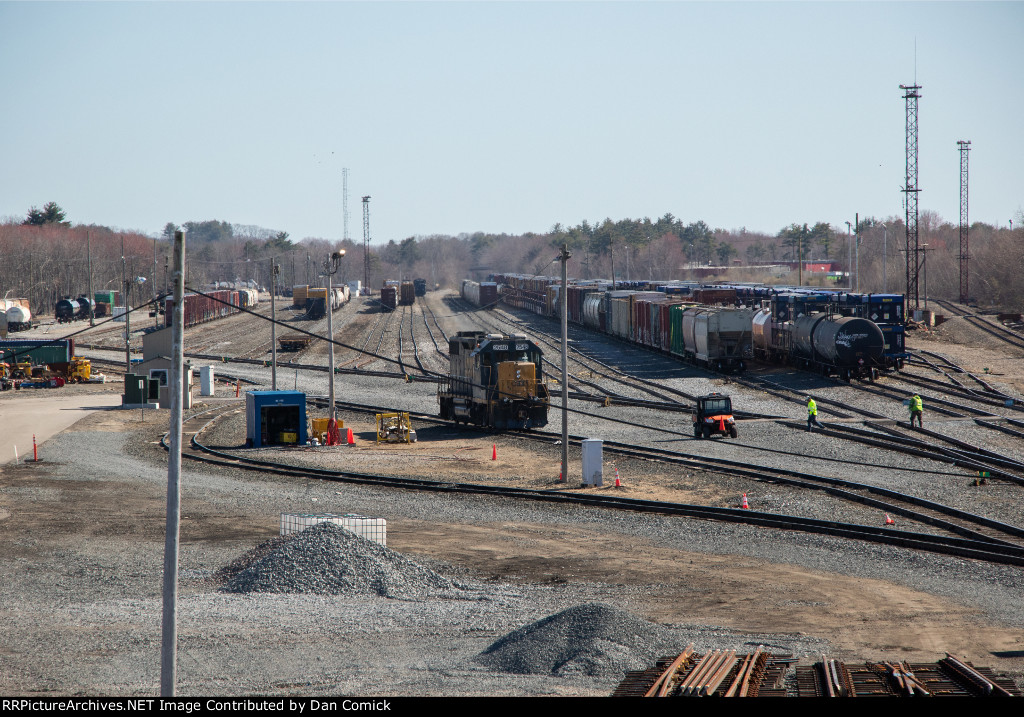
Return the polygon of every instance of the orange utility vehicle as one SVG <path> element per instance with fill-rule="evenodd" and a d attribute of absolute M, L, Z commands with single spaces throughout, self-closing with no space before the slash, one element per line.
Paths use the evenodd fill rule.
<path fill-rule="evenodd" d="M 716 392 L 707 395 L 698 397 L 696 410 L 691 416 L 695 438 L 709 438 L 714 434 L 728 435 L 734 439 L 738 436 L 732 409 L 730 396 Z"/>

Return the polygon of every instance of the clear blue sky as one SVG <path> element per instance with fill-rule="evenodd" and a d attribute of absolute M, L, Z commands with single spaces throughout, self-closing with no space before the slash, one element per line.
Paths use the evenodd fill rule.
<path fill-rule="evenodd" d="M 971 220 L 1005 224 L 1024 203 L 1023 3 L 621 2 L 16 3 L 0 1 L 0 216 L 23 217 L 30 206 L 57 201 L 72 220 L 156 233 L 168 222 L 215 219 L 288 231 L 293 239 L 342 237 L 342 167 L 349 167 L 349 236 L 362 238 L 361 196 L 369 194 L 373 243 L 431 233 L 547 231 L 553 224 L 673 214 L 685 221 L 774 233 L 791 222 L 829 221 L 838 227 L 860 215 L 901 215 L 906 118 L 900 85 L 915 82 L 920 83 L 920 206 L 956 223 L 959 218 L 959 139 L 970 139 Z"/>

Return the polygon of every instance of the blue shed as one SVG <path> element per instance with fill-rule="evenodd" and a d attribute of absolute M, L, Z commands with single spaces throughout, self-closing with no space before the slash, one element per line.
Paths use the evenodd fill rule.
<path fill-rule="evenodd" d="M 254 447 L 273 445 L 305 445 L 307 438 L 306 398 L 304 393 L 296 391 L 253 391 L 246 394 L 247 445 Z"/>

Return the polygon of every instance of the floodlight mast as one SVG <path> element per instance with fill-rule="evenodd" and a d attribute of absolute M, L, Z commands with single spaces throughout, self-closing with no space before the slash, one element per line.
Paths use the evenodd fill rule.
<path fill-rule="evenodd" d="M 961 304 L 967 304 L 969 297 L 969 227 L 968 204 L 968 155 L 971 143 L 969 140 L 959 140 L 958 144 L 960 153 L 960 225 L 959 229 L 960 247 L 960 279 L 959 300 Z"/>
<path fill-rule="evenodd" d="M 906 197 L 905 205 L 906 251 L 906 296 L 907 308 L 920 309 L 919 275 L 920 271 L 918 216 L 918 197 L 920 190 L 918 183 L 918 104 L 920 87 L 916 83 L 912 85 L 899 85 L 905 92 L 904 96 L 906 108 L 906 179 L 903 191 Z"/>
<path fill-rule="evenodd" d="M 333 318 L 332 297 L 333 292 L 332 279 L 339 269 L 341 259 L 345 256 L 346 250 L 342 249 L 332 253 L 324 263 L 324 272 L 327 278 L 327 294 L 325 298 L 325 309 L 327 313 L 328 325 L 329 371 L 329 419 L 332 430 L 336 423 L 335 394 L 334 378 L 335 374 Z"/>
<path fill-rule="evenodd" d="M 559 256 L 561 263 L 561 278 L 562 284 L 560 300 L 561 304 L 561 361 L 562 365 L 561 380 L 562 424 L 562 433 L 561 480 L 568 482 L 568 386 L 567 351 L 567 262 L 571 255 L 566 244 L 564 244 Z"/>

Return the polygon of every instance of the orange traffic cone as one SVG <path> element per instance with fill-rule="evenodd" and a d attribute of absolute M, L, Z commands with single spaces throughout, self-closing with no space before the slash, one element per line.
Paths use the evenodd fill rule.
<path fill-rule="evenodd" d="M 885 525 L 895 525 L 895 520 L 891 518 L 888 514 L 889 513 L 885 513 Z"/>
<path fill-rule="evenodd" d="M 496 448 L 496 444 L 492 444 L 492 461 L 496 461 L 497 459 Z"/>
<path fill-rule="evenodd" d="M 749 506 L 746 493 L 744 493 L 742 499 L 742 508 L 745 509 L 749 509 Z"/>
<path fill-rule="evenodd" d="M 347 435 L 346 439 L 347 445 L 354 445 L 354 437 L 352 429 L 348 427 L 347 431 Z"/>
<path fill-rule="evenodd" d="M 617 488 L 621 488 L 621 483 L 620 481 L 618 469 L 616 467 L 615 474 L 615 481 L 614 486 Z"/>

